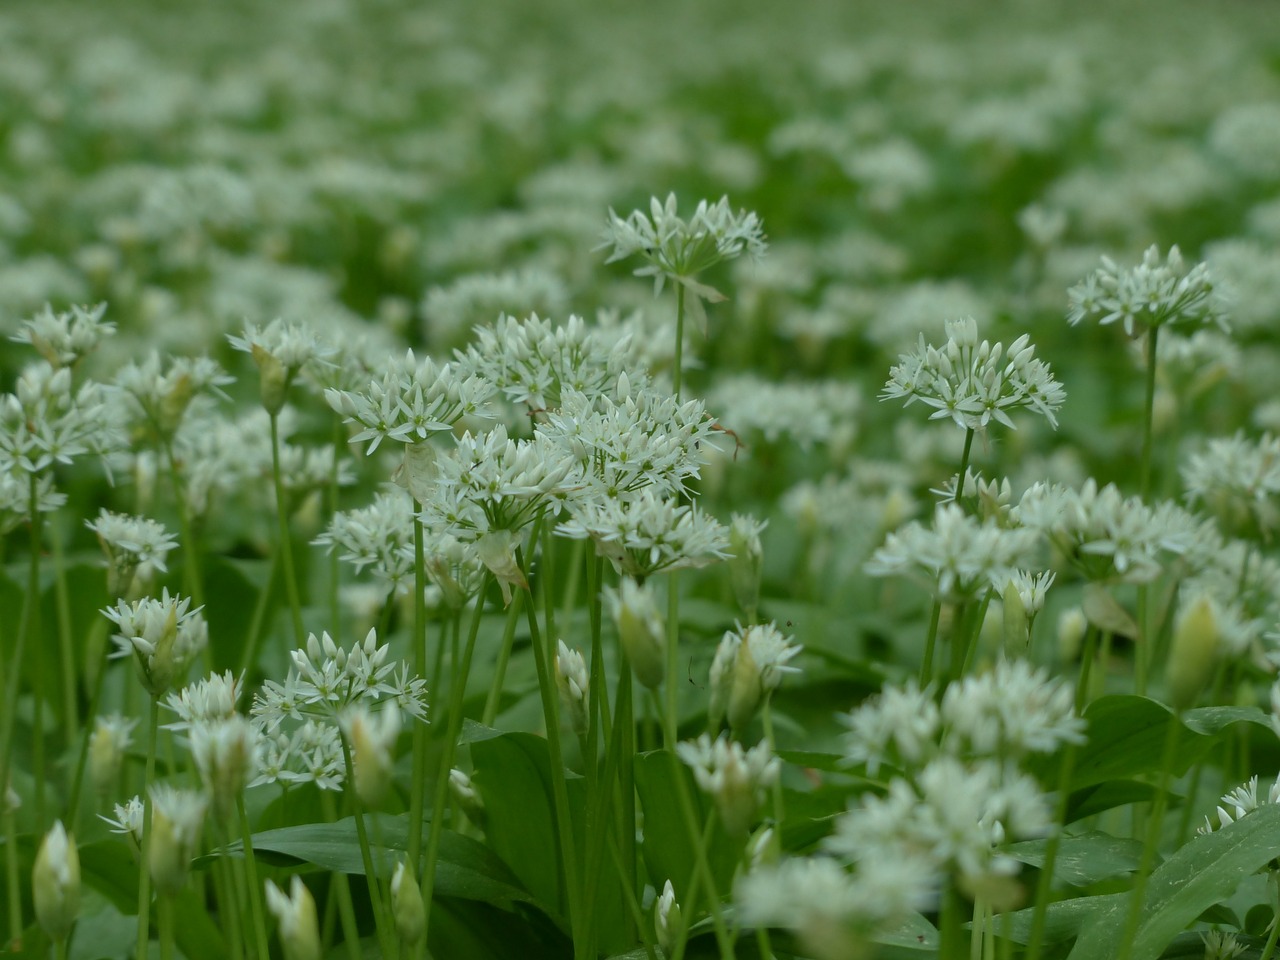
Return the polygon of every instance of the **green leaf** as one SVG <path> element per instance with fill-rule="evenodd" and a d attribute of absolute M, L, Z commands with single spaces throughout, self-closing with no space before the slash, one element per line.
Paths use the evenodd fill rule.
<path fill-rule="evenodd" d="M 1132 955 L 1133 960 L 1155 960 L 1173 940 L 1203 913 L 1231 896 L 1243 879 L 1257 872 L 1280 854 L 1280 804 L 1266 804 L 1219 831 L 1195 837 L 1158 867 L 1149 878 L 1143 912 Z M 1110 960 L 1122 937 L 1130 905 L 1130 895 L 1122 894 L 1113 897 L 1093 898 L 1096 904 L 1072 951 L 1069 960 Z"/>
<path fill-rule="evenodd" d="M 1143 843 L 1130 838 L 1118 838 L 1098 831 L 1074 836 L 1062 837 L 1054 865 L 1054 878 L 1072 886 L 1084 886 L 1136 870 L 1140 862 Z M 1038 868 L 1043 866 L 1048 841 L 1043 839 L 1010 844 L 1004 851 L 1018 861 Z"/>
<path fill-rule="evenodd" d="M 482 901 L 504 906 L 517 902 L 525 902 L 543 908 L 496 855 L 481 843 L 446 829 L 442 832 L 435 888 L 441 896 Z M 333 823 L 313 823 L 264 831 L 252 835 L 255 857 L 284 867 L 308 862 L 323 869 L 364 876 L 365 871 L 353 817 Z M 375 869 L 387 876 L 407 850 L 407 816 L 374 815 L 366 818 Z M 243 856 L 243 844 L 235 842 L 224 849 L 225 854 Z"/>
<path fill-rule="evenodd" d="M 1133 780 L 1110 780 L 1099 784 L 1095 784 L 1073 792 L 1069 799 L 1066 823 L 1070 824 L 1111 809 L 1133 803 L 1145 802 L 1153 799 L 1157 789 L 1153 785 Z"/>
<path fill-rule="evenodd" d="M 670 751 L 658 750 L 636 756 L 635 781 L 644 814 L 643 854 L 651 884 L 659 890 L 668 878 L 673 884 L 678 902 L 688 902 L 688 885 L 696 860 L 695 839 L 690 836 L 681 804 L 677 777 L 682 777 L 687 795 L 692 802 L 699 830 L 704 829 L 711 806 L 696 784 L 689 770 Z M 743 844 L 731 838 L 717 825 L 711 836 L 708 852 L 708 860 L 717 890 L 722 896 L 728 893 L 733 872 Z"/>

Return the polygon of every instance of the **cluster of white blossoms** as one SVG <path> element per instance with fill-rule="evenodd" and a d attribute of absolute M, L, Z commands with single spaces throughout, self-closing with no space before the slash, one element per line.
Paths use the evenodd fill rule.
<path fill-rule="evenodd" d="M 108 559 L 108 591 L 117 596 L 125 595 L 136 577 L 145 583 L 149 581 L 154 571 L 167 572 L 165 562 L 168 554 L 178 543 L 160 522 L 143 517 L 114 513 L 103 508 L 96 520 L 86 522 L 86 526 L 96 534 Z"/>
<path fill-rule="evenodd" d="M 92 352 L 106 338 L 115 334 L 115 324 L 101 320 L 107 308 L 106 302 L 92 307 L 73 305 L 69 311 L 55 313 L 47 302 L 43 308 L 21 324 L 18 333 L 8 338 L 14 342 L 29 344 L 54 368 L 75 366 L 78 361 Z"/>
<path fill-rule="evenodd" d="M 1275 501 L 1280 492 L 1280 440 L 1267 433 L 1252 441 L 1241 432 L 1234 436 L 1210 439 L 1206 451 L 1190 456 L 1181 471 L 1189 501 L 1204 503 L 1230 530 L 1255 531 L 1265 536 L 1280 527 L 1280 505 Z"/>
<path fill-rule="evenodd" d="M 678 216 L 676 195 L 671 192 L 664 202 L 651 197 L 649 214 L 636 210 L 623 219 L 610 208 L 608 225 L 602 235 L 599 249 L 609 249 L 608 264 L 637 254 L 649 263 L 633 271 L 636 276 L 653 276 L 655 283 L 655 294 L 660 292 L 667 278 L 683 285 L 698 297 L 715 301 L 723 299 L 723 295 L 696 280 L 697 275 L 718 263 L 746 253 L 753 257 L 763 256 L 767 248 L 761 221 L 755 213 L 744 211 L 733 212 L 726 196 L 713 204 L 701 200 L 688 221 Z"/>
<path fill-rule="evenodd" d="M 124 399 L 126 411 L 133 424 L 146 427 L 162 441 L 170 441 L 181 426 L 193 398 L 199 394 L 210 393 L 225 398 L 221 388 L 234 381 L 215 360 L 204 357 L 178 357 L 162 363 L 159 353 L 153 351 L 142 360 L 128 362 L 116 372 L 114 382 Z"/>
<path fill-rule="evenodd" d="M 856 425 L 862 404 L 862 392 L 856 384 L 832 380 L 815 382 L 776 383 L 751 374 L 741 374 L 715 381 L 708 393 L 709 401 L 724 416 L 726 425 L 745 438 L 756 432 L 769 444 L 785 439 L 806 451 L 819 444 L 837 451 L 848 450 L 856 436 Z"/>
<path fill-rule="evenodd" d="M 72 371 L 69 367 L 55 367 L 44 361 L 38 361 L 26 367 L 18 378 L 13 393 L 0 395 L 0 473 L 44 474 L 55 464 L 71 464 L 74 458 L 91 453 L 103 456 L 123 443 L 118 410 L 108 390 L 101 384 L 90 380 L 77 388 L 73 388 Z"/>
<path fill-rule="evenodd" d="M 462 374 L 450 364 L 438 364 L 428 357 L 418 361 L 410 350 L 405 356 L 389 359 L 385 373 L 362 390 L 325 389 L 325 398 L 332 409 L 360 428 L 350 441 L 354 443 L 369 441 L 368 453 L 372 453 L 384 439 L 389 439 L 411 444 L 427 439 L 433 434 L 451 430 L 464 416 L 478 414 L 496 389 L 491 382 L 478 376 Z"/>
<path fill-rule="evenodd" d="M 191 599 L 171 596 L 165 587 L 159 599 L 149 597 L 130 603 L 120 599 L 115 608 L 107 608 L 101 612 L 118 628 L 113 640 L 116 648 L 112 655 L 117 658 L 132 656 L 140 681 L 153 698 L 166 694 L 174 683 L 182 679 L 191 663 L 208 645 L 208 627 L 199 610 L 190 610 Z"/>
<path fill-rule="evenodd" d="M 336 512 L 332 517 L 326 530 L 312 540 L 314 544 L 328 547 L 329 551 L 340 550 L 340 559 L 353 565 L 357 573 L 368 567 L 376 578 L 397 592 L 407 591 L 413 582 L 413 504 L 408 495 L 394 487 L 376 495 L 372 504 L 362 508 Z"/>
<path fill-rule="evenodd" d="M 1072 686 L 1022 662 L 1001 660 L 988 672 L 967 677 L 948 687 L 939 703 L 932 688 L 920 689 L 912 680 L 901 686 L 890 686 L 849 713 L 845 759 L 875 777 L 886 763 L 896 771 L 881 793 L 864 793 L 841 815 L 817 855 L 754 868 L 735 888 L 736 900 L 750 921 L 788 927 L 819 943 L 854 945 L 908 911 L 930 908 L 946 878 L 996 901 L 1016 901 L 1011 881 L 1021 865 L 1004 850 L 1014 839 L 1043 836 L 1054 827 L 1049 799 L 1036 781 L 1018 766 L 1031 753 L 1051 752 L 1066 744 L 1084 743 L 1085 722 L 1074 713 Z M 838 956 L 840 951 L 822 950 L 823 955 Z"/>
<path fill-rule="evenodd" d="M 781 762 L 773 753 L 767 742 L 763 741 L 750 748 L 744 748 L 740 743 L 722 736 L 713 741 L 708 735 L 704 734 L 696 740 L 677 743 L 675 752 L 683 762 L 691 768 L 698 786 L 713 799 L 726 832 L 735 837 L 746 836 L 757 819 L 768 791 L 780 774 Z"/>
<path fill-rule="evenodd" d="M 611 337 L 597 327 L 589 327 L 580 316 L 571 315 L 564 325 L 555 325 L 535 313 L 522 320 L 504 314 L 491 326 L 477 327 L 475 341 L 458 355 L 459 370 L 488 379 L 513 403 L 522 405 L 536 414 L 561 408 L 563 395 L 569 390 L 590 396 L 606 392 L 635 360 L 631 336 Z"/>
<path fill-rule="evenodd" d="M 1102 325 L 1120 322 L 1130 337 L 1140 336 L 1149 329 L 1172 323 L 1214 322 L 1226 330 L 1225 306 L 1207 264 L 1202 262 L 1188 269 L 1177 246 L 1172 246 L 1163 260 L 1158 247 L 1153 245 L 1146 250 L 1141 263 L 1125 270 L 1107 256 L 1102 257 L 1101 266 L 1069 290 L 1068 323 L 1075 325 L 1086 319 L 1095 319 Z"/>
<path fill-rule="evenodd" d="M 772 623 L 756 624 L 726 632 L 717 648 L 710 670 L 708 720 L 713 729 L 718 727 L 722 718 L 726 718 L 733 730 L 740 730 L 751 720 L 762 701 L 778 688 L 786 674 L 799 674 L 800 668 L 789 664 L 803 649 L 793 638 L 786 636 Z"/>
<path fill-rule="evenodd" d="M 915 520 L 889 534 L 884 544 L 876 550 L 865 566 L 866 572 L 873 576 L 907 575 L 922 581 L 943 598 L 971 597 L 997 583 L 1001 587 L 1020 568 L 1032 567 L 1039 545 L 1039 537 L 1035 530 L 1005 527 L 970 516 L 956 503 L 936 506 L 931 528 Z"/>
<path fill-rule="evenodd" d="M 968 430 L 984 431 L 992 420 L 1012 429 L 1016 428 L 1008 413 L 1021 407 L 1041 414 L 1056 428 L 1056 412 L 1065 399 L 1065 390 L 1053 377 L 1047 364 L 1036 358 L 1028 336 L 1023 334 L 1006 348 L 1001 343 L 979 342 L 977 323 L 972 317 L 943 322 L 947 343 L 940 348 L 926 344 L 922 333 L 916 351 L 901 356 L 892 370 L 879 399 L 905 398 L 906 405 L 919 401 L 934 409 L 931 419 L 948 419 Z"/>
<path fill-rule="evenodd" d="M 1214 815 L 1206 816 L 1204 823 L 1198 828 L 1198 833 L 1206 834 L 1230 825 L 1262 806 L 1280 802 L 1280 776 L 1270 785 L 1265 796 L 1260 796 L 1258 778 L 1256 774 L 1244 783 L 1236 787 L 1221 797 Z"/>
<path fill-rule="evenodd" d="M 1203 535 L 1206 522 L 1168 500 L 1150 506 L 1138 497 L 1125 497 L 1112 483 L 1100 488 L 1091 477 L 1079 490 L 1052 483 L 1036 483 L 1027 489 L 1013 510 L 1013 518 L 1026 530 L 1040 533 L 1090 580 L 1147 583 L 1160 573 L 1165 554 L 1182 555 Z"/>

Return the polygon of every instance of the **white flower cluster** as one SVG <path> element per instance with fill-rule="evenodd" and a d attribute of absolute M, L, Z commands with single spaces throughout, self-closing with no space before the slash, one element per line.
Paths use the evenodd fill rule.
<path fill-rule="evenodd" d="M 106 310 L 106 303 L 100 303 L 93 307 L 74 306 L 67 312 L 55 313 L 49 304 L 22 323 L 18 333 L 9 338 L 14 342 L 29 344 L 54 368 L 74 366 L 79 360 L 93 351 L 101 341 L 115 333 L 115 324 L 101 320 Z"/>
<path fill-rule="evenodd" d="M 1182 468 L 1184 486 L 1191 503 L 1202 502 L 1231 529 L 1255 530 L 1265 536 L 1280 526 L 1280 505 L 1275 501 L 1280 492 L 1280 440 L 1267 432 L 1256 440 L 1250 440 L 1241 432 L 1232 437 L 1211 439 L 1203 453 L 1193 454 Z"/>
<path fill-rule="evenodd" d="M 167 572 L 165 561 L 169 552 L 177 545 L 177 540 L 157 521 L 143 517 L 114 513 L 103 508 L 95 521 L 86 521 L 86 526 L 96 534 L 109 562 L 108 589 L 118 596 L 126 593 L 135 576 L 147 583 L 154 571 Z"/>
<path fill-rule="evenodd" d="M 1222 796 L 1216 809 L 1216 824 L 1212 816 L 1206 816 L 1204 824 L 1199 827 L 1197 832 L 1203 835 L 1225 827 L 1241 819 L 1261 806 L 1280 802 L 1280 775 L 1270 786 L 1265 797 L 1260 797 L 1258 791 L 1258 778 L 1256 775 Z"/>
<path fill-rule="evenodd" d="M 759 433 L 770 444 L 786 439 L 806 451 L 820 444 L 838 452 L 848 450 L 855 438 L 857 417 L 862 403 L 861 390 L 853 383 L 832 380 L 815 382 L 775 383 L 754 375 L 744 374 L 717 381 L 709 391 L 709 401 L 713 408 L 722 412 L 726 423 L 739 434 Z"/>
<path fill-rule="evenodd" d="M 1124 497 L 1112 483 L 1100 489 L 1091 477 L 1078 491 L 1058 484 L 1036 483 L 1026 491 L 1013 511 L 1013 518 L 1027 530 L 1040 532 L 1089 579 L 1098 581 L 1149 582 L 1161 572 L 1163 554 L 1183 555 L 1204 533 L 1204 522 L 1168 500 L 1150 507 L 1138 497 Z"/>
<path fill-rule="evenodd" d="M 1047 364 L 1034 357 L 1034 349 L 1025 333 L 1006 348 L 1001 344 L 978 339 L 977 321 L 971 318 L 944 321 L 947 344 L 939 348 L 926 344 L 922 333 L 916 351 L 899 356 L 879 399 L 905 398 L 907 406 L 918 400 L 935 409 L 930 419 L 950 419 L 962 428 L 983 431 L 993 419 L 1014 430 L 1009 412 L 1023 407 L 1042 414 L 1055 429 L 1057 424 L 1055 412 L 1065 400 L 1065 391 L 1053 377 Z"/>
<path fill-rule="evenodd" d="M 681 742 L 675 746 L 680 759 L 691 768 L 698 786 L 713 799 L 726 831 L 732 836 L 745 836 L 755 821 L 768 791 L 780 774 L 781 763 L 764 741 L 746 750 L 740 743 L 722 736 L 713 741 L 704 733 L 698 740 Z"/>
<path fill-rule="evenodd" d="M 13 393 L 0 395 L 0 473 L 18 472 L 41 475 L 56 463 L 71 464 L 74 458 L 89 453 L 104 455 L 122 444 L 123 437 L 109 390 L 92 380 L 73 390 L 71 369 L 39 361 L 25 368 L 17 380 Z"/>
<path fill-rule="evenodd" d="M 112 657 L 133 656 L 140 680 L 153 697 L 159 697 L 168 691 L 175 682 L 181 680 L 190 664 L 206 647 L 208 640 L 208 627 L 199 610 L 190 610 L 190 598 L 171 597 L 165 587 L 160 599 L 146 598 L 130 603 L 120 599 L 116 607 L 104 609 L 102 613 L 116 625 L 118 632 L 113 638 L 116 648 Z"/>
<path fill-rule="evenodd" d="M 612 338 L 598 327 L 588 327 L 581 317 L 572 314 L 565 325 L 554 325 L 535 314 L 521 320 L 502 314 L 494 325 L 477 328 L 475 341 L 458 355 L 459 371 L 483 377 L 492 382 L 513 403 L 524 405 L 533 413 L 555 410 L 561 407 L 563 396 L 569 389 L 591 397 L 601 394 L 614 384 L 635 357 L 630 334 Z"/>
<path fill-rule="evenodd" d="M 936 507 L 932 528 L 913 521 L 889 535 L 865 565 L 866 572 L 873 576 L 909 575 L 921 579 L 944 598 L 972 596 L 996 583 L 1002 586 L 1017 569 L 1032 566 L 1040 537 L 1035 530 L 1003 527 L 991 522 L 983 522 L 965 513 L 961 506 L 951 503 Z"/>
<path fill-rule="evenodd" d="M 763 256 L 767 248 L 761 222 L 755 213 L 733 212 L 725 196 L 713 205 L 701 200 L 688 221 L 678 216 L 676 195 L 671 192 L 664 203 L 651 197 L 649 215 L 638 209 L 623 219 L 610 208 L 608 225 L 602 235 L 599 249 L 610 250 L 607 262 L 614 262 L 638 254 L 649 264 L 634 271 L 636 276 L 653 276 L 655 283 L 655 294 L 660 293 L 665 280 L 669 279 L 685 286 L 698 296 L 713 300 L 723 299 L 722 295 L 693 278 L 717 263 L 737 257 L 744 252 L 753 257 Z"/>
<path fill-rule="evenodd" d="M 153 352 L 140 362 L 129 362 L 116 372 L 114 383 L 124 396 L 128 413 L 135 423 L 147 425 L 162 440 L 166 441 L 172 438 L 182 424 L 191 401 L 197 394 L 208 392 L 226 398 L 220 388 L 234 381 L 214 360 L 204 357 L 177 357 L 163 365 L 158 352 Z"/>
<path fill-rule="evenodd" d="M 418 361 L 410 350 L 404 357 L 391 360 L 383 376 L 369 383 L 364 390 L 349 391 L 330 388 L 325 391 L 325 398 L 331 408 L 361 428 L 350 440 L 354 443 L 370 441 L 368 452 L 372 453 L 385 438 L 410 444 L 426 439 L 434 433 L 451 430 L 463 416 L 479 413 L 495 389 L 492 383 L 479 377 L 462 373 L 448 363 L 440 365 L 428 358 Z"/>
<path fill-rule="evenodd" d="M 1102 257 L 1101 266 L 1069 290 L 1068 323 L 1075 325 L 1086 319 L 1095 319 L 1102 325 L 1120 322 L 1129 337 L 1139 336 L 1148 329 L 1172 323 L 1215 323 L 1226 330 L 1225 306 L 1207 264 L 1202 262 L 1188 269 L 1177 246 L 1172 246 L 1163 261 L 1158 247 L 1153 245 L 1146 250 L 1141 263 L 1125 270 L 1107 256 Z"/>
<path fill-rule="evenodd" d="M 799 674 L 800 668 L 789 664 L 804 648 L 781 632 L 774 622 L 743 627 L 739 625 L 724 634 L 717 648 L 710 670 L 710 699 L 707 719 L 714 729 L 726 715 L 732 728 L 738 730 L 750 720 L 762 700 L 778 688 L 786 674 Z"/>
<path fill-rule="evenodd" d="M 414 515 L 410 498 L 401 491 L 394 488 L 376 495 L 373 503 L 366 507 L 334 513 L 328 528 L 313 540 L 314 544 L 341 550 L 340 559 L 353 565 L 358 573 L 368 566 L 377 578 L 396 591 L 407 590 L 413 579 L 413 529 Z"/>

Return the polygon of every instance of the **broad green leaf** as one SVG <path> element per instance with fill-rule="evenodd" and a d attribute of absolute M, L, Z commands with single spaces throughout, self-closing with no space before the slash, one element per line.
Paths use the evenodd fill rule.
<path fill-rule="evenodd" d="M 1207 910 L 1230 897 L 1243 879 L 1257 872 L 1280 854 L 1280 804 L 1266 804 L 1230 825 L 1212 833 L 1196 836 L 1156 869 L 1148 882 L 1143 912 L 1132 955 L 1133 960 L 1155 960 L 1175 938 Z M 1130 905 L 1130 895 L 1122 894 L 1112 897 L 1094 898 L 1094 907 L 1070 955 L 1070 960 L 1110 960 L 1122 937 Z"/>
<path fill-rule="evenodd" d="M 513 913 L 479 901 L 454 900 L 437 900 L 433 907 L 429 938 L 431 956 L 442 958 L 464 958 L 468 960 L 559 960 L 573 955 L 573 949 L 566 936 L 541 914 Z"/>
<path fill-rule="evenodd" d="M 1072 793 L 1069 800 L 1066 823 L 1070 824 L 1114 808 L 1153 799 L 1157 789 L 1153 785 L 1133 780 L 1110 780 L 1083 788 Z"/>
<path fill-rule="evenodd" d="M 525 902 L 541 907 L 501 860 L 483 844 L 446 829 L 442 834 L 435 888 L 441 896 L 484 901 L 500 905 Z M 252 838 L 255 856 L 264 861 L 286 866 L 309 863 L 327 870 L 364 876 L 365 870 L 353 817 L 333 823 L 312 823 L 255 833 Z M 366 818 L 374 868 L 387 876 L 407 850 L 407 817 L 373 816 Z M 242 856 L 243 846 L 238 841 L 224 849 L 227 854 Z"/>
<path fill-rule="evenodd" d="M 1083 897 L 1052 903 L 1047 907 L 1044 937 L 1045 944 L 1061 943 L 1076 937 L 1084 924 L 1093 917 L 1096 911 L 1115 901 L 1127 902 L 1126 894 L 1109 894 L 1090 897 Z M 1026 944 L 1029 940 L 1034 910 L 1029 907 L 1017 911 L 1009 916 L 1009 936 L 1015 943 Z"/>
<path fill-rule="evenodd" d="M 675 778 L 683 777 L 683 786 L 694 810 L 697 830 L 702 831 L 711 808 L 686 766 L 670 751 L 658 750 L 636 756 L 635 780 L 644 815 L 644 832 L 643 853 L 651 884 L 659 890 L 668 878 L 673 884 L 678 902 L 686 902 L 688 885 L 695 863 L 696 839 L 690 835 L 680 797 L 680 787 Z M 718 825 L 712 833 L 708 851 L 708 861 L 719 892 L 723 895 L 730 891 L 730 881 L 742 847 L 742 842 L 729 838 Z"/>
<path fill-rule="evenodd" d="M 1129 838 L 1117 838 L 1099 831 L 1062 838 L 1054 864 L 1054 877 L 1063 883 L 1075 886 L 1083 886 L 1137 870 L 1141 858 L 1142 842 Z M 1018 861 L 1036 867 L 1042 867 L 1048 840 L 1039 839 L 1009 845 L 1004 852 Z"/>
<path fill-rule="evenodd" d="M 1174 716 L 1168 707 L 1152 699 L 1128 695 L 1115 695 L 1098 698 L 1086 708 L 1084 716 L 1088 723 L 1088 742 L 1079 750 L 1072 782 L 1073 790 L 1110 780 L 1129 779 L 1140 773 L 1158 770 L 1170 722 L 1180 725 L 1173 774 L 1180 775 L 1213 746 L 1214 738 L 1189 729 Z M 1044 763 L 1041 772 L 1051 781 L 1059 758 Z"/>

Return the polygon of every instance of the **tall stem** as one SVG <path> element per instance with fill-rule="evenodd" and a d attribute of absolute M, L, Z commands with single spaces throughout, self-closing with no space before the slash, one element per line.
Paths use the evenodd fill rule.
<path fill-rule="evenodd" d="M 444 812 L 448 796 L 449 778 L 462 721 L 462 708 L 467 677 L 485 603 L 485 592 L 491 578 L 486 574 L 482 579 L 477 595 L 461 664 L 456 664 L 449 702 L 448 723 L 435 785 L 425 864 L 422 869 L 421 888 L 426 918 L 422 943 L 427 943 L 430 924 L 439 846 L 443 830 Z"/>
<path fill-rule="evenodd" d="M 939 597 L 934 600 L 926 640 L 925 650 L 920 673 L 919 684 L 922 689 L 933 679 L 933 663 L 942 606 L 942 601 Z"/>
<path fill-rule="evenodd" d="M 237 799 L 237 810 L 245 861 L 245 866 L 249 889 L 248 896 L 256 943 L 257 955 L 261 960 L 268 960 L 269 956 L 263 901 L 263 889 L 259 881 L 251 836 L 252 834 L 242 794 Z"/>
<path fill-rule="evenodd" d="M 384 957 L 394 957 L 395 933 L 389 926 L 376 867 L 373 859 L 361 802 L 354 789 L 355 779 L 350 747 L 345 733 L 341 739 L 346 780 L 364 869 L 378 938 Z"/>
<path fill-rule="evenodd" d="M 409 867 L 415 877 L 420 876 L 420 857 L 423 826 L 423 811 L 426 788 L 426 753 L 427 731 L 426 723 L 414 723 L 412 735 L 412 786 L 410 791 L 409 832 L 407 844 L 407 855 Z M 413 523 L 414 555 L 414 638 L 413 649 L 416 675 L 425 678 L 427 674 L 427 659 L 426 642 L 427 638 L 425 597 L 426 581 L 424 533 L 420 520 L 415 516 Z"/>
<path fill-rule="evenodd" d="M 966 432 L 956 490 L 955 502 L 960 505 L 964 490 L 966 474 L 968 470 L 972 444 L 975 432 L 973 428 L 968 428 Z"/>
<path fill-rule="evenodd" d="M 279 549 L 290 607 L 296 645 L 301 648 L 307 640 L 301 612 L 301 605 L 295 572 L 288 516 L 280 457 L 280 447 L 278 423 L 278 415 L 273 413 L 270 417 L 270 425 L 272 448 L 272 471 L 278 521 Z"/>
<path fill-rule="evenodd" d="M 137 957 L 145 959 L 150 938 L 150 851 L 152 839 L 152 821 L 153 805 L 150 793 L 150 786 L 154 778 L 159 706 L 157 697 L 151 696 L 149 712 L 146 767 L 142 793 L 144 806 L 143 815 L 143 834 L 140 857 L 138 905 Z"/>
<path fill-rule="evenodd" d="M 1157 363 L 1158 326 L 1151 326 L 1148 331 L 1147 350 L 1147 365 L 1145 387 L 1143 431 L 1143 439 L 1140 464 L 1140 495 L 1143 500 L 1147 499 L 1150 491 L 1153 432 L 1154 399 L 1156 379 Z"/>
<path fill-rule="evenodd" d="M 0 789 L 7 789 L 10 779 L 10 766 L 12 758 L 13 731 L 21 682 L 22 666 L 28 638 L 39 629 L 39 569 L 42 516 L 38 510 L 38 481 L 32 473 L 29 477 L 29 557 L 27 589 L 24 595 L 12 659 L 9 664 L 4 691 L 4 702 L 0 706 Z M 36 696 L 38 701 L 44 692 L 38 690 Z"/>
<path fill-rule="evenodd" d="M 513 648 L 515 632 L 524 604 L 525 596 L 523 591 L 516 591 L 508 605 L 502 638 L 492 680 L 483 711 L 481 723 L 486 726 L 492 726 L 496 719 L 500 704 L 506 671 Z"/>
<path fill-rule="evenodd" d="M 1038 960 L 1042 947 L 1046 927 L 1047 911 L 1052 890 L 1053 874 L 1062 834 L 1067 816 L 1070 797 L 1069 787 L 1074 771 L 1078 748 L 1074 742 L 1067 746 L 1059 768 L 1057 791 L 1057 808 L 1053 822 L 1058 826 L 1049 835 L 1035 895 L 1031 927 L 1025 955 L 1026 960 Z"/>

